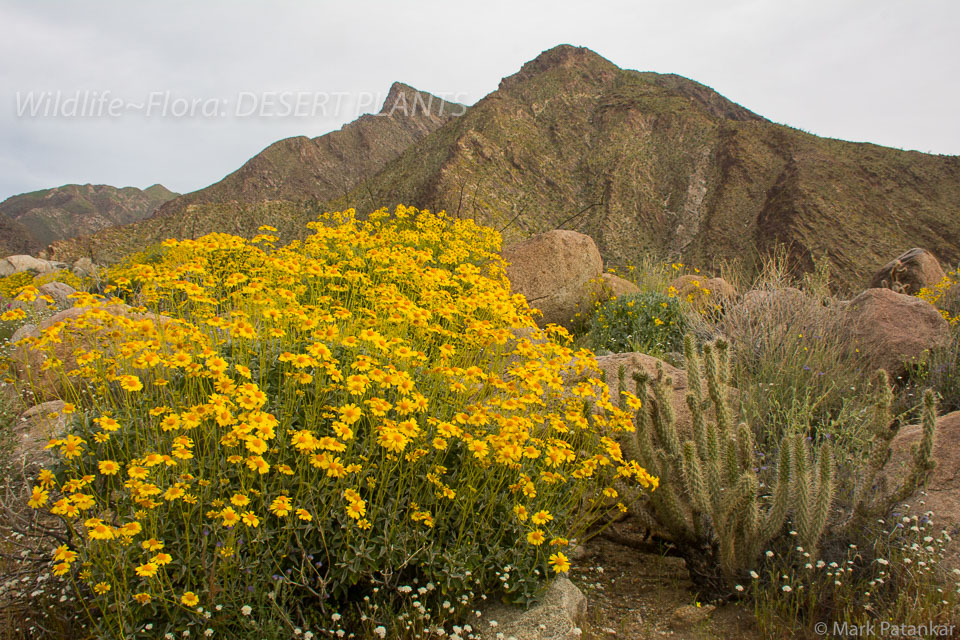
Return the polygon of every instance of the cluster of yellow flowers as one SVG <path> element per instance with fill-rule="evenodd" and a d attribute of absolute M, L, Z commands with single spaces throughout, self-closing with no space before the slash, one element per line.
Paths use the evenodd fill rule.
<path fill-rule="evenodd" d="M 953 298 L 956 296 L 948 296 L 948 292 L 956 285 L 960 282 L 960 269 L 949 272 L 936 284 L 931 287 L 926 287 L 922 288 L 916 293 L 916 297 L 924 300 L 935 306 L 943 317 L 952 325 L 954 325 L 960 322 L 960 309 L 953 309 L 954 313 L 947 306 L 949 301 L 954 308 L 957 305 Z"/>
<path fill-rule="evenodd" d="M 254 601 L 273 612 L 281 599 L 292 621 L 348 605 L 357 592 L 388 598 L 386 587 L 402 575 L 437 584 L 436 598 L 492 588 L 497 561 L 514 566 L 513 596 L 529 597 L 543 568 L 566 572 L 570 563 L 562 548 L 606 509 L 620 507 L 615 482 L 635 482 L 652 489 L 658 481 L 622 454 L 613 436 L 632 427 L 630 413 L 619 410 L 602 381 L 588 376 L 593 355 L 567 347 L 568 337 L 560 327 L 538 330 L 522 297 L 509 295 L 495 230 L 400 206 L 393 213 L 380 209 L 361 222 L 352 211 L 322 215 L 309 239 L 278 248 L 270 227 L 250 241 L 223 234 L 165 243 L 161 260 L 152 264 L 129 264 L 113 271 L 106 295 L 75 293 L 75 304 L 86 311 L 27 340 L 31 349 L 47 355 L 37 374 L 58 375 L 73 427 L 48 445 L 58 456 L 57 467 L 40 475 L 30 503 L 64 519 L 72 540 L 54 555 L 54 572 L 94 591 L 91 617 L 103 636 L 124 636 L 155 620 L 191 620 L 205 611 L 205 624 L 236 634 L 249 632 L 258 616 L 244 613 Z M 439 623 L 448 612 L 437 605 L 423 620 Z M 363 615 L 364 624 L 392 624 Z M 397 610 L 388 601 L 378 615 Z"/>

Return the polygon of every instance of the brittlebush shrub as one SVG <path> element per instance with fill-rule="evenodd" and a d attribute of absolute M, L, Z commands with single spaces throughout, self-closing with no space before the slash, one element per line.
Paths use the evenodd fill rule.
<path fill-rule="evenodd" d="M 682 350 L 686 322 L 680 302 L 674 297 L 659 293 L 649 292 L 612 298 L 599 306 L 589 320 L 585 343 L 594 350 L 604 349 L 614 352 L 638 351 L 657 356 Z"/>
<path fill-rule="evenodd" d="M 510 295 L 500 258 L 498 233 L 471 223 L 401 207 L 392 215 L 382 209 L 359 222 L 351 212 L 323 215 L 306 241 L 275 249 L 273 235 L 262 234 L 250 241 L 218 233 L 193 241 L 166 241 L 162 257 L 149 265 L 127 265 L 112 274 L 111 301 L 89 293 L 76 301 L 89 312 L 69 323 L 52 326 L 30 345 L 37 351 L 72 345 L 76 367 L 50 357 L 43 367 L 60 371 L 68 383 L 70 432 L 49 444 L 58 462 L 39 476 L 30 504 L 62 518 L 70 540 L 54 552 L 52 569 L 81 594 L 95 637 L 163 636 L 292 637 L 292 633 L 425 637 L 469 613 L 482 593 L 517 601 L 529 601 L 549 574 L 569 569 L 565 546 L 606 508 L 618 508 L 614 480 L 656 484 L 635 462 L 625 462 L 612 435 L 632 426 L 629 416 L 612 405 L 600 380 L 583 378 L 591 354 L 571 351 L 562 328 L 538 331 L 522 298 Z M 137 311 L 111 309 L 121 298 L 142 305 Z"/>

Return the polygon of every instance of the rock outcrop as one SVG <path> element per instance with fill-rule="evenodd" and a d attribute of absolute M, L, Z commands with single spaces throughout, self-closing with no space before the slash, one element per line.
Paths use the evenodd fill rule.
<path fill-rule="evenodd" d="M 944 278 L 945 274 L 936 257 L 930 252 L 921 248 L 912 248 L 885 265 L 875 273 L 870 282 L 870 288 L 888 288 L 900 293 L 914 295 L 919 292 L 922 288 L 934 286 Z"/>
<path fill-rule="evenodd" d="M 937 463 L 922 490 L 906 501 L 907 506 L 906 515 L 923 515 L 928 511 L 933 512 L 932 518 L 937 532 L 944 528 L 953 539 L 947 546 L 944 558 L 947 569 L 960 569 L 960 410 L 938 417 L 932 457 Z M 911 470 L 912 459 L 911 448 L 921 440 L 921 425 L 911 425 L 902 428 L 891 443 L 891 456 L 884 470 L 891 483 L 902 480 Z"/>
<path fill-rule="evenodd" d="M 29 271 L 39 275 L 49 273 L 66 267 L 66 264 L 41 259 L 28 255 L 12 255 L 0 260 L 0 277 L 6 277 L 18 273 Z"/>
<path fill-rule="evenodd" d="M 679 297 L 687 300 L 700 310 L 704 310 L 716 305 L 735 299 L 737 295 L 736 289 L 723 278 L 688 274 L 676 278 L 670 285 L 677 293 Z"/>
<path fill-rule="evenodd" d="M 885 288 L 867 289 L 851 301 L 847 307 L 844 328 L 852 349 L 858 350 L 868 368 L 884 368 L 894 379 L 904 371 L 905 363 L 918 360 L 926 350 L 946 344 L 949 339 L 949 325 L 934 307 L 926 301 Z"/>
<path fill-rule="evenodd" d="M 549 586 L 543 597 L 528 610 L 499 603 L 492 604 L 476 622 L 474 628 L 483 640 L 491 640 L 511 638 L 518 640 L 580 640 L 581 630 L 579 625 L 586 613 L 587 601 L 582 592 L 566 577 L 558 575 Z"/>
<path fill-rule="evenodd" d="M 571 329 L 575 317 L 579 310 L 591 304 L 591 283 L 601 278 L 603 262 L 595 243 L 590 237 L 577 232 L 565 230 L 553 230 L 503 249 L 503 257 L 508 263 L 506 271 L 513 292 L 524 295 L 531 307 L 540 310 L 542 315 L 537 321 L 542 325 L 554 323 Z"/>

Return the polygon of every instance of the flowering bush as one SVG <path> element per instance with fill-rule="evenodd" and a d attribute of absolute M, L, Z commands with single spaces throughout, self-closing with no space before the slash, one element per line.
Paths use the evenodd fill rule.
<path fill-rule="evenodd" d="M 586 342 L 593 349 L 605 348 L 615 352 L 640 351 L 653 355 L 659 355 L 681 350 L 686 323 L 681 305 L 677 298 L 658 293 L 651 292 L 617 297 L 602 304 L 590 318 Z"/>
<path fill-rule="evenodd" d="M 249 241 L 218 233 L 192 241 L 168 241 L 153 264 L 128 264 L 113 271 L 107 295 L 79 294 L 75 303 L 88 311 L 29 340 L 31 349 L 48 354 L 42 368 L 60 373 L 67 386 L 68 433 L 48 443 L 58 462 L 39 476 L 29 505 L 62 518 L 70 537 L 53 555 L 53 570 L 81 594 L 98 637 L 193 633 L 239 637 L 358 633 L 420 637 L 462 617 L 476 597 L 493 592 L 516 602 L 532 598 L 546 573 L 568 570 L 567 543 L 617 501 L 614 480 L 633 479 L 648 488 L 657 482 L 633 462 L 624 460 L 613 434 L 633 427 L 629 416 L 610 403 L 606 385 L 583 374 L 593 356 L 568 348 L 563 329 L 537 330 L 521 297 L 510 295 L 499 255 L 499 234 L 474 224 L 399 206 L 393 216 L 383 209 L 358 222 L 352 211 L 321 216 L 307 241 L 277 248 L 268 232 Z"/>
<path fill-rule="evenodd" d="M 939 282 L 932 286 L 922 288 L 916 293 L 916 297 L 924 300 L 935 306 L 943 317 L 948 321 L 951 326 L 957 325 L 960 320 L 960 308 L 957 308 L 957 297 L 953 289 L 960 281 L 960 269 L 946 273 Z"/>

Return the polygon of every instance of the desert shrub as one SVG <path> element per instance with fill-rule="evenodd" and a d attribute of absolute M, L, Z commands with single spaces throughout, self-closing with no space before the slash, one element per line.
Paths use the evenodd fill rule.
<path fill-rule="evenodd" d="M 925 353 L 923 359 L 908 366 L 898 393 L 897 412 L 903 422 L 908 423 L 917 419 L 916 413 L 913 409 L 915 398 L 920 396 L 925 390 L 930 389 L 936 394 L 943 413 L 960 410 L 960 331 L 953 329 L 950 341 L 946 345 L 933 347 Z"/>
<path fill-rule="evenodd" d="M 610 403 L 601 380 L 582 378 L 592 355 L 566 347 L 563 329 L 537 330 L 522 299 L 507 294 L 496 231 L 399 206 L 394 215 L 378 210 L 361 223 L 351 212 L 323 215 L 306 241 L 277 248 L 270 228 L 250 241 L 222 234 L 165 243 L 162 258 L 148 265 L 129 264 L 111 273 L 111 300 L 89 293 L 76 301 L 88 314 L 47 331 L 31 344 L 36 351 L 72 344 L 76 368 L 49 357 L 43 367 L 61 371 L 68 384 L 69 434 L 50 443 L 59 462 L 38 476 L 30 504 L 60 517 L 70 530 L 70 539 L 55 552 L 51 570 L 80 594 L 97 637 L 128 637 L 141 632 L 242 637 L 290 637 L 298 631 L 422 637 L 463 616 L 482 593 L 524 603 L 536 594 L 547 574 L 568 570 L 565 546 L 606 509 L 627 509 L 615 500 L 614 479 L 650 486 L 655 480 L 623 457 L 612 435 L 631 426 L 630 416 Z M 145 306 L 114 315 L 106 311 L 125 297 Z"/>
<path fill-rule="evenodd" d="M 34 274 L 27 271 L 23 271 L 0 278 L 0 299 L 5 300 L 7 305 L 26 285 L 33 284 Z"/>
<path fill-rule="evenodd" d="M 744 415 L 756 429 L 762 450 L 773 449 L 786 433 L 799 430 L 817 437 L 830 436 L 844 448 L 856 451 L 866 445 L 870 415 L 868 408 L 872 391 L 869 384 L 869 372 L 864 369 L 856 353 L 845 340 L 843 331 L 844 311 L 834 299 L 812 295 L 802 290 L 768 285 L 752 292 L 743 302 L 728 309 L 717 329 L 732 345 L 732 367 L 734 386 L 740 389 Z"/>
<path fill-rule="evenodd" d="M 945 273 L 945 275 L 941 281 L 930 287 L 925 287 L 916 293 L 916 297 L 925 300 L 935 306 L 944 318 L 953 326 L 960 323 L 960 292 L 956 285 L 960 284 L 960 269 Z"/>
<path fill-rule="evenodd" d="M 686 322 L 679 300 L 660 293 L 649 292 L 615 298 L 602 304 L 590 319 L 585 341 L 589 348 L 596 350 L 603 349 L 615 352 L 638 351 L 653 355 L 661 355 L 681 349 Z"/>

